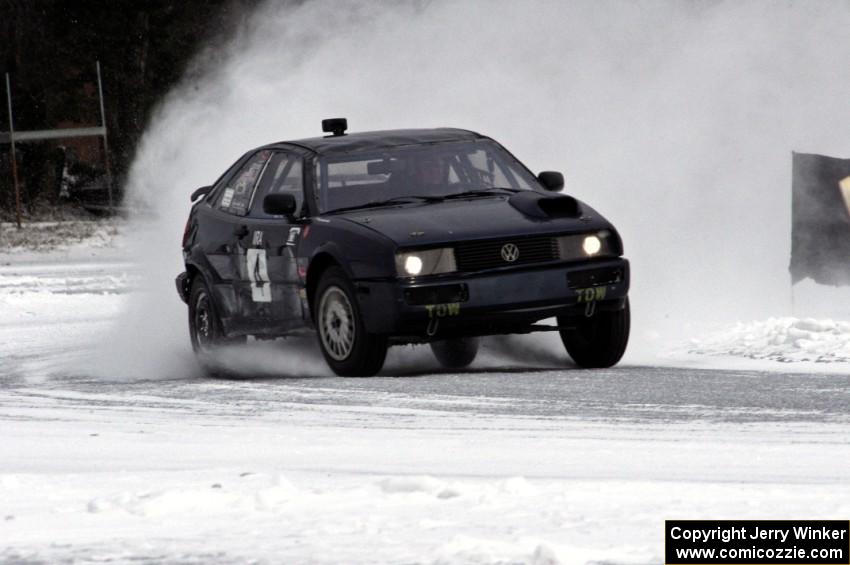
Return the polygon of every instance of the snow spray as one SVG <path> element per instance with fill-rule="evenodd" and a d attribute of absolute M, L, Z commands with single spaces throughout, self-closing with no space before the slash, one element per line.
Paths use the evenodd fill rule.
<path fill-rule="evenodd" d="M 602 211 L 621 231 L 632 270 L 632 340 L 626 363 L 715 324 L 789 313 L 790 163 L 792 149 L 850 157 L 850 77 L 845 68 L 850 56 L 850 11 L 844 3 L 617 1 L 531 3 L 500 0 L 385 3 L 310 0 L 295 6 L 271 2 L 259 6 L 228 42 L 205 47 L 182 82 L 162 101 L 140 144 L 127 185 L 130 203 L 147 205 L 154 218 L 139 218 L 134 242 L 147 279 L 147 291 L 134 297 L 113 336 L 116 365 L 162 374 L 185 374 L 190 356 L 185 307 L 177 297 L 172 280 L 181 269 L 180 240 L 193 188 L 210 183 L 245 150 L 272 141 L 319 135 L 321 118 L 347 116 L 352 131 L 445 126 L 473 129 L 499 140 L 534 170 L 563 170 L 566 191 Z M 286 354 L 279 360 L 283 372 L 326 372 L 317 356 L 298 362 Z M 560 347 L 555 333 L 533 341 Z"/>

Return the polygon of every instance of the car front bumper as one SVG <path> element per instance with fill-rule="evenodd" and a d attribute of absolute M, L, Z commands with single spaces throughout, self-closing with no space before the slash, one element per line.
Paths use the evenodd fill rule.
<path fill-rule="evenodd" d="M 623 308 L 629 289 L 629 263 L 623 257 L 577 263 L 561 264 L 542 267 L 434 277 L 419 281 L 414 278 L 389 281 L 360 281 L 356 283 L 360 305 L 367 331 L 393 336 L 403 341 L 438 339 L 467 335 L 483 335 L 522 332 L 537 321 L 555 316 L 568 315 L 591 315 L 595 310 Z"/>

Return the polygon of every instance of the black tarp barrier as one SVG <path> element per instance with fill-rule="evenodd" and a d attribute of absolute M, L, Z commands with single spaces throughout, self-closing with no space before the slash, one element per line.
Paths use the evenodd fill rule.
<path fill-rule="evenodd" d="M 793 153 L 792 178 L 792 242 L 790 268 L 792 284 L 808 277 L 821 284 L 834 285 L 850 285 L 850 179 L 850 163 L 850 159 L 840 159 L 814 154 Z"/>

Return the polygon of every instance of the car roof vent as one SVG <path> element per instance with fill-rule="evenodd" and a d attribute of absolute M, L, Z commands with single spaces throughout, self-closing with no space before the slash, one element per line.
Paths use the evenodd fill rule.
<path fill-rule="evenodd" d="M 322 120 L 322 131 L 332 133 L 332 136 L 344 136 L 345 132 L 348 128 L 346 118 L 334 118 L 330 119 L 326 119 Z"/>

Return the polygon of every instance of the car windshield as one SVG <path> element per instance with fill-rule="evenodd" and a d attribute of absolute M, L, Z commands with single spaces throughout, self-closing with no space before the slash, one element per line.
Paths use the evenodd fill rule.
<path fill-rule="evenodd" d="M 490 193 L 501 194 L 505 191 L 533 190 L 541 188 L 534 176 L 514 158 L 497 144 L 488 139 L 471 142 L 457 142 L 389 148 L 378 151 L 356 152 L 321 158 L 318 162 L 318 206 L 321 214 L 337 210 L 402 203 L 408 201 L 438 201 L 447 198 L 469 196 L 485 196 Z"/>

